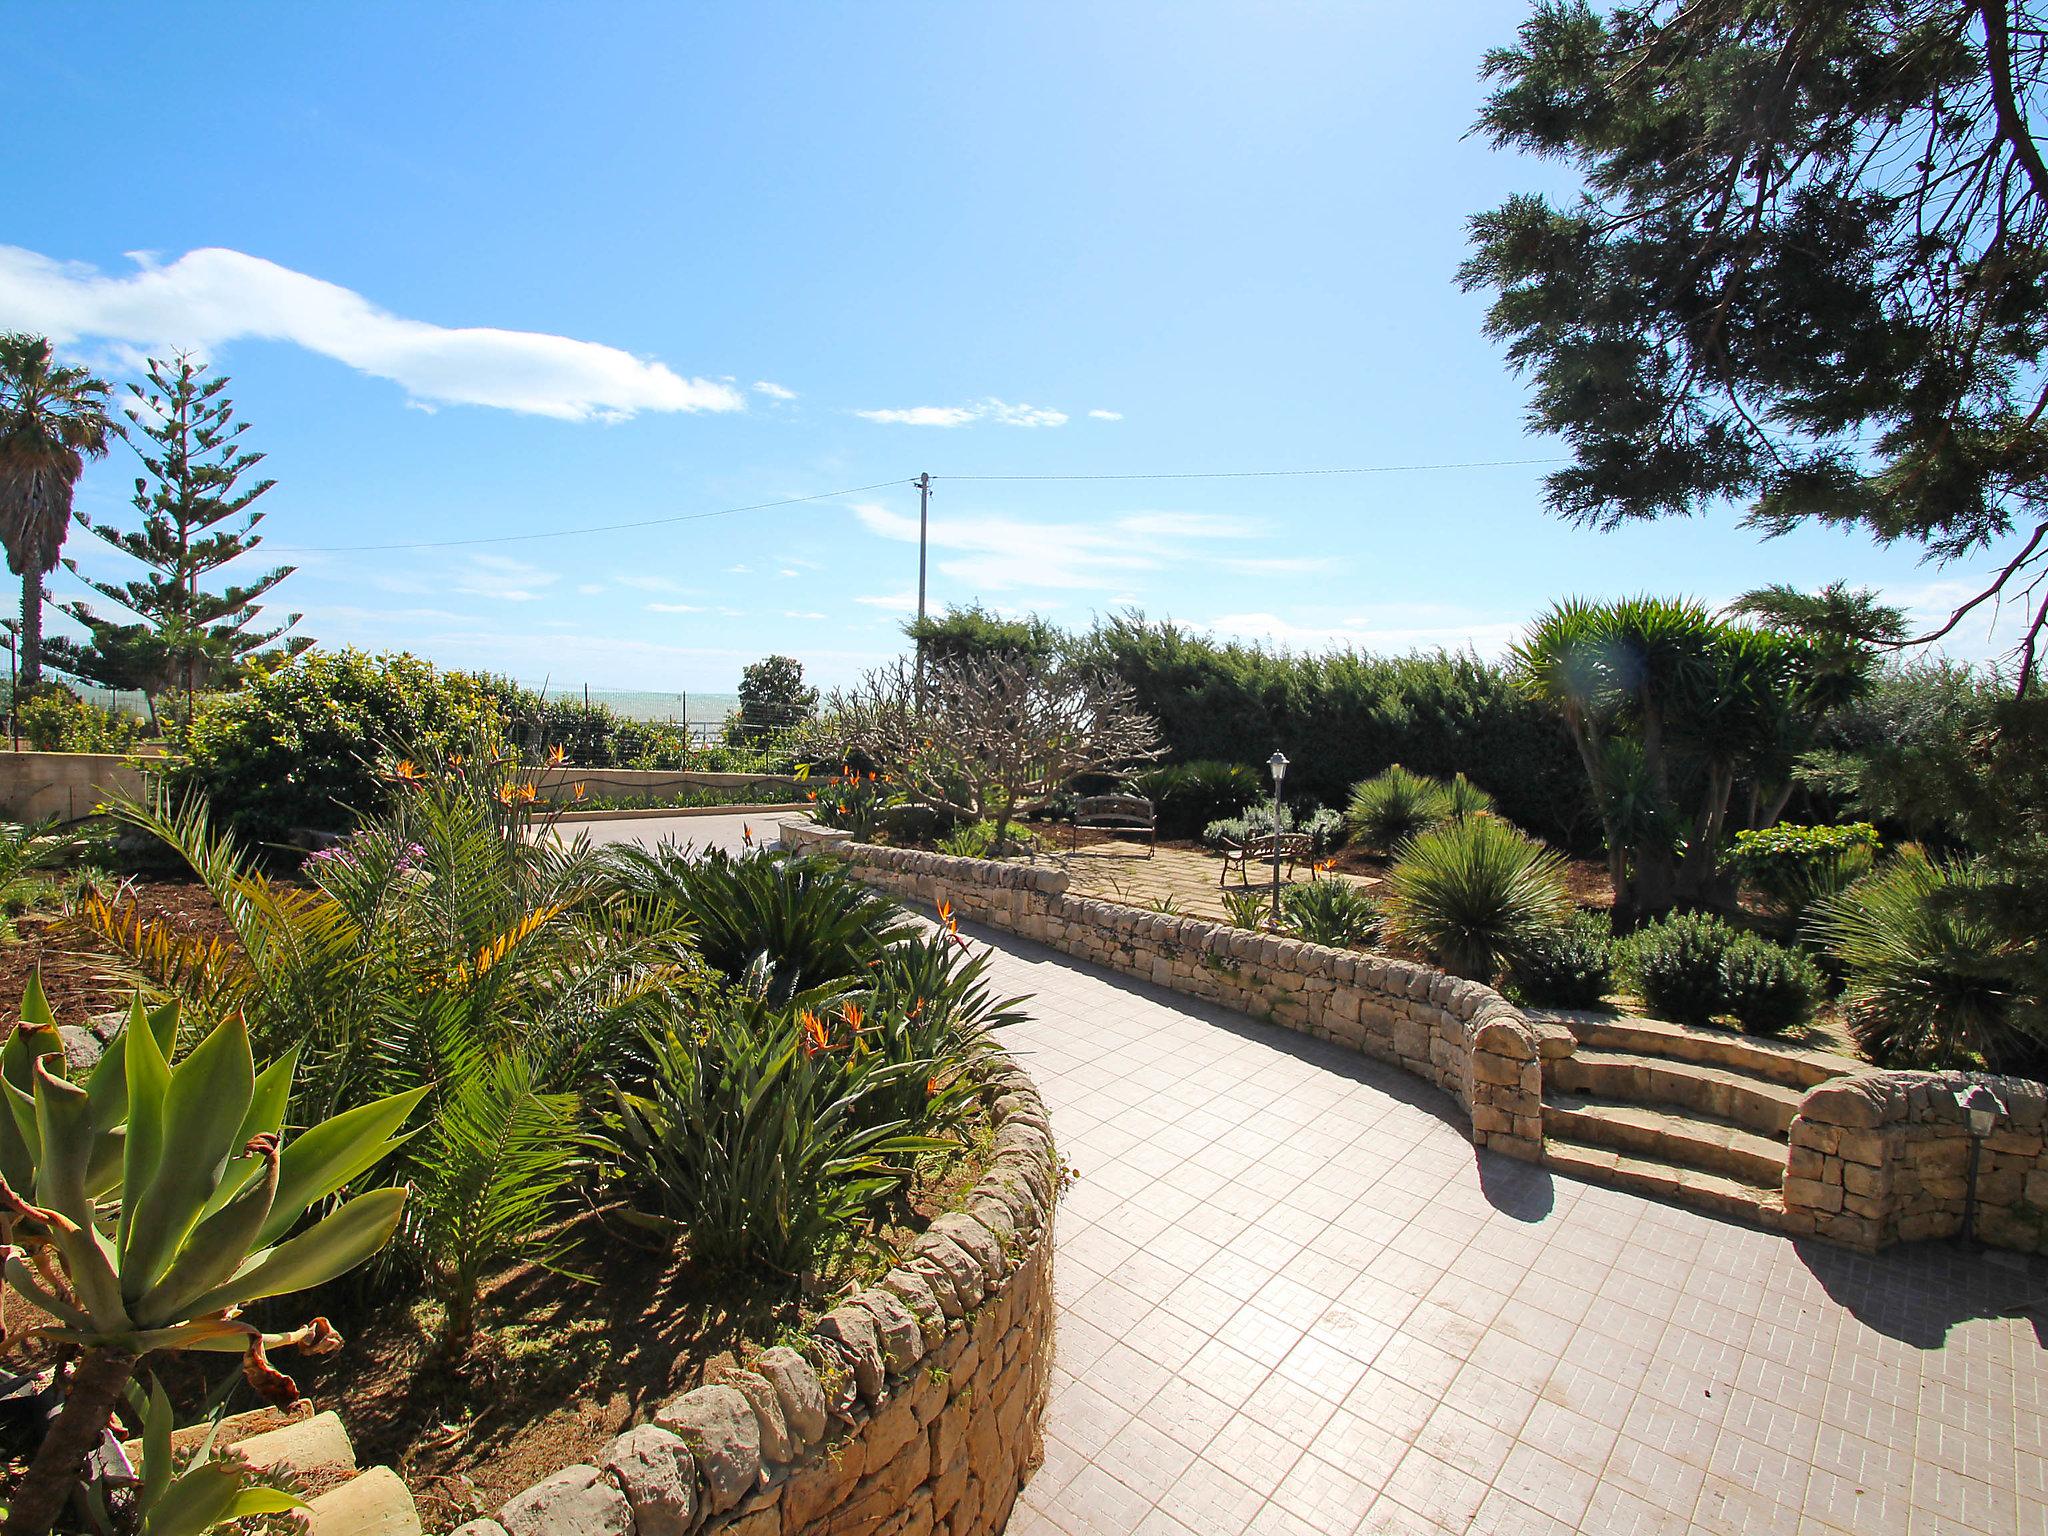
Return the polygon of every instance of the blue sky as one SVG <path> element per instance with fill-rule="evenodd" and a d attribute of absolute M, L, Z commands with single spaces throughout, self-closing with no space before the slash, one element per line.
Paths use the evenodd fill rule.
<path fill-rule="evenodd" d="M 1522 5 L 355 6 L 51 6 L 13 12 L 0 78 L 18 111 L 0 167 L 0 324 L 57 334 L 69 355 L 118 372 L 182 343 L 214 360 L 269 461 L 269 547 L 302 567 L 277 595 L 322 642 L 416 649 L 439 660 L 600 687 L 720 690 L 755 656 L 780 649 L 831 683 L 894 651 L 915 575 L 915 474 L 934 475 L 932 600 L 1037 610 L 1069 624 L 1126 605 L 1224 633 L 1300 646 L 1499 648 L 1554 597 L 1656 589 L 1720 600 L 1765 581 L 1871 583 L 1920 610 L 1943 608 L 1969 577 L 1833 532 L 1760 542 L 1728 515 L 1595 535 L 1546 516 L 1534 465 L 1293 478 L 1030 481 L 963 478 L 1450 464 L 1543 458 L 1558 448 L 1523 431 L 1523 392 L 1480 332 L 1484 298 L 1456 291 L 1466 218 L 1516 189 L 1560 187 L 1559 173 L 1470 139 L 1482 51 L 1511 37 Z M 870 486 L 796 506 L 603 534 L 430 549 L 348 548 L 516 535 L 656 519 Z M 82 482 L 81 508 L 121 516 L 134 464 L 121 448 Z M 121 559 L 83 536 L 69 552 L 103 575 Z M 1979 627 L 1961 652 L 1997 649 Z"/>

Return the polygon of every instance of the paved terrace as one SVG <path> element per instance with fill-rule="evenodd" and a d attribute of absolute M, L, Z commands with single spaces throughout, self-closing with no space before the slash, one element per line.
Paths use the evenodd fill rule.
<path fill-rule="evenodd" d="M 1043 1088 L 1065 1156 L 1081 1173 L 1059 1217 L 1057 1281 L 1063 1308 L 1044 1462 L 1011 1520 L 1011 1536 L 1347 1536 L 1351 1533 L 1832 1536 L 2048 1531 L 2048 1372 L 2042 1333 L 2048 1265 L 1929 1244 L 1872 1257 L 1790 1241 L 1473 1151 L 1452 1103 L 1421 1081 L 1327 1045 L 1077 963 L 1006 935 L 976 934 L 997 944 L 996 979 L 1004 991 L 1036 993 L 1032 1019 L 1009 1038 Z M 737 846 L 739 817 L 606 823 L 604 841 Z"/>

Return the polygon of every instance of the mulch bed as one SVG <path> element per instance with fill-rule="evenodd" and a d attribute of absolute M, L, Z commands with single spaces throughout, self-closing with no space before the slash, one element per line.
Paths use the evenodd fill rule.
<path fill-rule="evenodd" d="M 31 972 L 40 968 L 43 987 L 60 1024 L 83 1023 L 90 1016 L 126 1006 L 131 992 L 120 978 L 117 956 L 99 937 L 72 919 L 53 914 L 31 913 L 16 919 L 17 942 L 0 944 L 0 999 L 19 1000 Z M 114 905 L 123 912 L 137 907 L 147 917 L 168 921 L 181 932 L 204 937 L 232 937 L 224 916 L 206 888 L 196 881 L 134 879 L 124 882 Z"/>

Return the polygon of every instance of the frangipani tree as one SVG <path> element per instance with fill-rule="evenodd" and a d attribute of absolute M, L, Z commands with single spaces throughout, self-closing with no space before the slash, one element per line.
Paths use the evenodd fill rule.
<path fill-rule="evenodd" d="M 1127 685 L 1075 663 L 1017 651 L 930 656 L 921 672 L 907 659 L 869 673 L 852 690 L 833 695 L 831 702 L 847 746 L 863 753 L 927 805 L 971 820 L 994 819 L 999 845 L 1020 806 L 1050 794 L 1084 773 L 1121 773 L 1161 755 L 1157 722 L 1139 710 Z"/>
<path fill-rule="evenodd" d="M 329 1352 L 342 1342 L 323 1317 L 283 1333 L 267 1333 L 240 1315 L 250 1303 L 323 1285 L 376 1253 L 396 1230 L 408 1191 L 380 1187 L 344 1200 L 294 1236 L 301 1220 L 383 1159 L 424 1089 L 368 1103 L 286 1139 L 282 1130 L 297 1053 L 257 1071 L 238 1015 L 220 1024 L 173 1066 L 179 1014 L 174 1003 L 147 1014 L 137 1000 L 122 1038 L 79 1085 L 66 1078 L 62 1043 L 39 982 L 32 978 L 22 1004 L 22 1021 L 0 1052 L 0 1228 L 6 1239 L 5 1282 L 48 1319 L 7 1338 L 5 1348 L 42 1339 L 75 1349 L 62 1409 L 9 1503 L 4 1536 L 41 1536 L 50 1529 L 141 1360 L 159 1351 L 202 1350 L 240 1354 L 250 1382 L 269 1396 L 296 1397 L 296 1385 L 268 1362 L 272 1349 Z"/>

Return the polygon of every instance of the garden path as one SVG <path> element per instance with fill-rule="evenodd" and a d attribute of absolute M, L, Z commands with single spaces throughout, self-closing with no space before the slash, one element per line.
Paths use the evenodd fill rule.
<path fill-rule="evenodd" d="M 1044 1092 L 1064 1157 L 1081 1173 L 1057 1219 L 1059 1332 L 1044 1465 L 1023 1494 L 1010 1536 L 1349 1536 L 1353 1533 L 1754 1533 L 1785 1536 L 2048 1530 L 2048 1264 L 1927 1244 L 1870 1257 L 1745 1228 L 1473 1150 L 1453 1104 L 1421 1081 L 1335 1047 L 1076 962 L 1005 934 L 970 933 L 991 946 L 1002 992 L 1035 994 L 1031 1017 L 1008 1037 Z M 633 840 L 737 844 L 740 818 L 613 823 Z"/>
<path fill-rule="evenodd" d="M 1135 907 L 1155 907 L 1167 902 L 1180 915 L 1228 920 L 1221 898 L 1226 887 L 1219 884 L 1220 854 L 1160 845 L 1148 859 L 1144 845 L 1127 842 L 1085 845 L 1071 853 L 1058 844 L 1058 832 L 1047 833 L 1050 847 L 1038 856 L 1038 863 L 1049 862 L 1068 873 L 1071 894 L 1109 900 Z M 1376 891 L 1382 882 L 1333 870 L 1312 878 L 1343 880 Z M 1271 895 L 1271 874 L 1257 866 L 1249 873 L 1249 888 Z M 1286 883 L 1304 883 L 1313 877 L 1305 866 L 1289 872 Z M 1234 891 L 1243 887 L 1237 874 L 1231 874 L 1226 889 Z"/>

